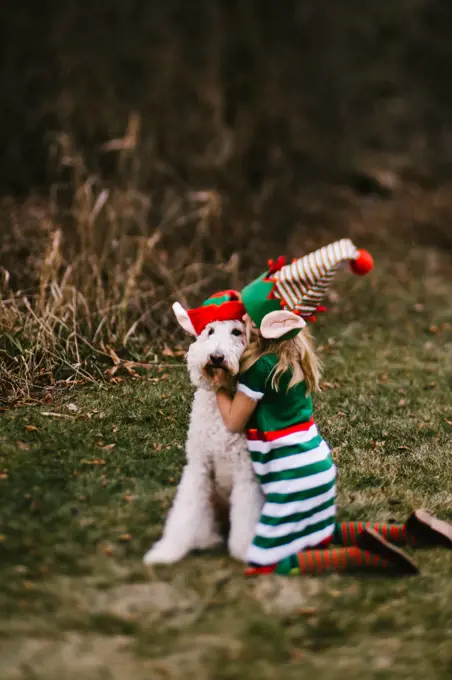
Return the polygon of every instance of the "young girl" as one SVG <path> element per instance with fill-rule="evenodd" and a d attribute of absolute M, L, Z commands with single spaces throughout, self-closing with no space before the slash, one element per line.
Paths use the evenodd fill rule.
<path fill-rule="evenodd" d="M 250 343 L 243 357 L 237 392 L 234 398 L 222 387 L 222 371 L 215 376 L 218 406 L 226 426 L 233 432 L 246 431 L 253 466 L 265 495 L 265 503 L 247 558 L 252 567 L 248 572 L 300 573 L 368 566 L 375 567 L 391 566 L 406 573 L 417 573 L 417 569 L 408 556 L 394 545 L 438 544 L 452 548 L 452 526 L 421 511 L 413 513 L 405 525 L 373 525 L 358 522 L 335 524 L 336 471 L 329 446 L 321 436 L 314 421 L 311 394 L 319 389 L 319 364 L 303 317 L 311 314 L 338 266 L 347 258 L 355 263 L 354 270 L 361 274 L 372 263 L 369 254 L 359 253 L 349 241 L 344 240 L 320 250 L 285 267 L 281 262 L 242 291 L 242 300 L 247 311 L 245 319 Z M 332 542 L 342 544 L 341 550 L 328 548 Z M 292 301 L 292 308 L 288 309 L 288 300 Z"/>

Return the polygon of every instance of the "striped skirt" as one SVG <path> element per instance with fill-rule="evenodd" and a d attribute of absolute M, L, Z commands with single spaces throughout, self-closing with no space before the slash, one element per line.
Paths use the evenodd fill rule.
<path fill-rule="evenodd" d="M 248 562 L 263 565 L 273 564 L 301 550 L 316 546 L 332 537 L 335 523 L 335 487 L 336 471 L 329 446 L 320 436 L 314 420 L 274 432 L 260 432 L 252 429 L 247 432 L 248 444 L 254 469 L 266 498 L 261 516 L 256 528 L 256 533 L 247 555 Z"/>

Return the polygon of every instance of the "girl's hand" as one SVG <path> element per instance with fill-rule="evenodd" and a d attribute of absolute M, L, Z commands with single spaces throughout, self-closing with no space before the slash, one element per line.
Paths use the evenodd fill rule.
<path fill-rule="evenodd" d="M 221 388 L 226 388 L 228 384 L 228 376 L 226 372 L 222 369 L 215 369 L 213 372 L 212 385 L 216 391 Z"/>

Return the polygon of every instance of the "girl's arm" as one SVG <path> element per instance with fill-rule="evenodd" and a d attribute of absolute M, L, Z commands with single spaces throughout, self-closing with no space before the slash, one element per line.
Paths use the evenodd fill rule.
<path fill-rule="evenodd" d="M 243 431 L 257 405 L 257 401 L 253 400 L 241 392 L 239 392 L 232 398 L 224 388 L 220 388 L 216 393 L 217 404 L 225 425 L 228 430 L 234 433 L 238 433 Z"/>

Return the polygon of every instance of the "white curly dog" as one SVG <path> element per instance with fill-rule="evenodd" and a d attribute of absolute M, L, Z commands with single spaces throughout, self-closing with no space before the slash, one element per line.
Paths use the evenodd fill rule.
<path fill-rule="evenodd" d="M 186 449 L 187 460 L 172 507 L 168 515 L 162 538 L 144 555 L 144 563 L 148 565 L 159 563 L 172 563 L 181 559 L 192 550 L 212 548 L 222 542 L 216 511 L 218 497 L 229 504 L 229 527 L 228 547 L 231 557 L 245 562 L 248 547 L 252 541 L 263 504 L 263 496 L 253 471 L 245 436 L 241 434 L 233 434 L 226 429 L 217 407 L 215 394 L 211 387 L 211 378 L 215 369 L 224 369 L 232 376 L 237 375 L 241 356 L 246 346 L 245 330 L 242 321 L 213 321 L 205 328 L 191 345 L 187 354 L 187 361 L 191 382 L 196 388 L 190 419 Z M 179 322 L 188 332 L 194 332 L 186 312 L 180 304 L 176 302 L 174 309 Z"/>

